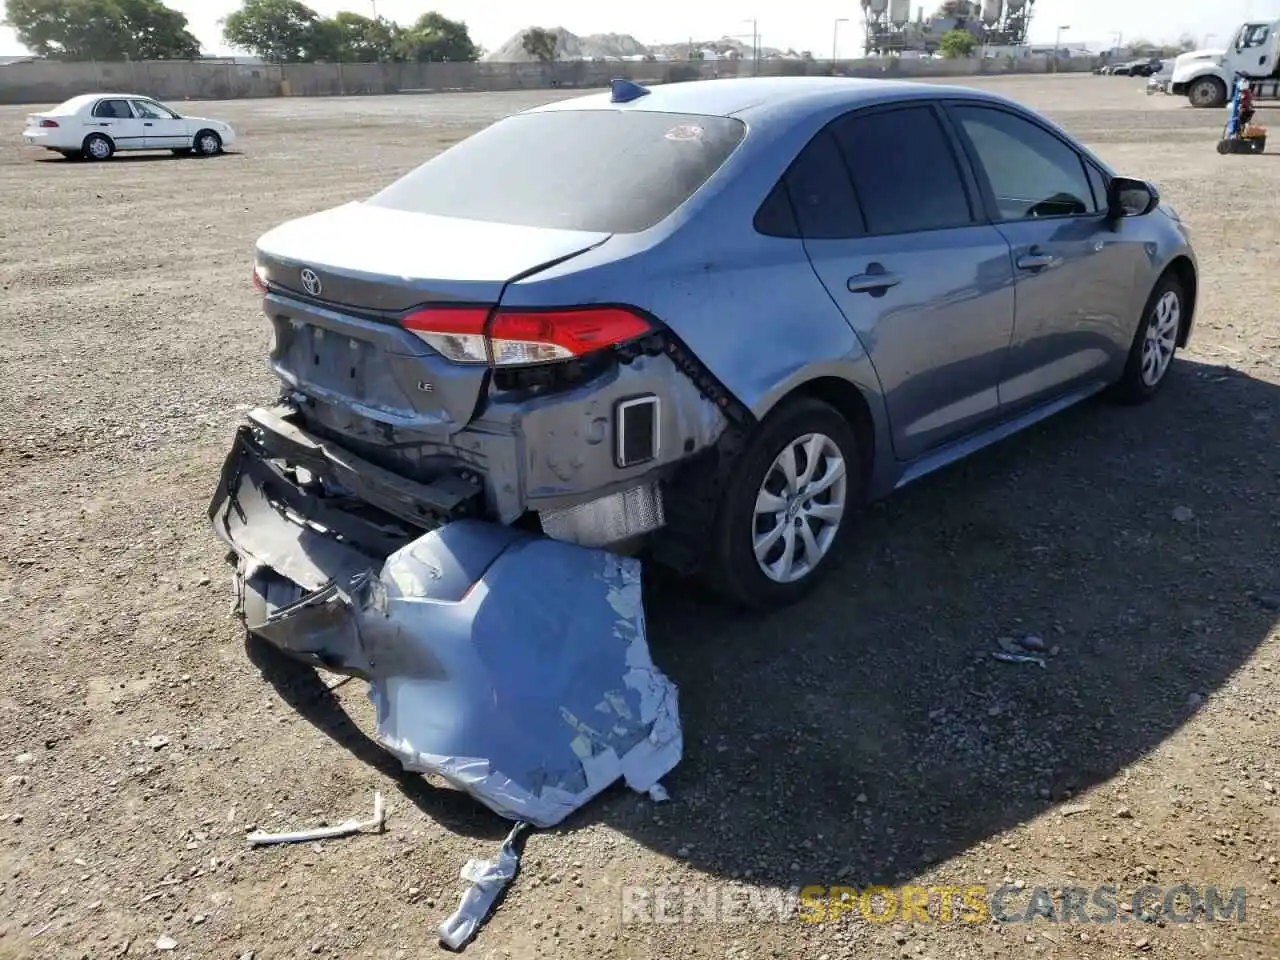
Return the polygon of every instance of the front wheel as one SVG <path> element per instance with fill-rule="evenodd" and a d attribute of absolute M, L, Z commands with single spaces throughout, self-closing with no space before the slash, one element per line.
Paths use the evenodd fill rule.
<path fill-rule="evenodd" d="M 1226 85 L 1216 77 L 1203 77 L 1193 82 L 1187 91 L 1188 99 L 1193 106 L 1200 108 L 1216 108 L 1224 106 L 1227 100 L 1227 92 Z"/>
<path fill-rule="evenodd" d="M 802 397 L 787 402 L 764 421 L 740 461 L 721 502 L 707 562 L 707 577 L 715 590 L 734 603 L 758 609 L 775 609 L 794 603 L 810 591 L 830 567 L 852 524 L 852 515 L 862 501 L 862 454 L 855 432 L 846 419 L 830 405 L 812 398 Z"/>
<path fill-rule="evenodd" d="M 1177 347 L 1187 309 L 1186 293 L 1177 278 L 1167 273 L 1156 285 L 1146 305 L 1131 347 L 1123 376 L 1109 391 L 1111 398 L 1123 403 L 1134 404 L 1145 402 L 1153 397 L 1166 381 Z"/>
<path fill-rule="evenodd" d="M 197 155 L 207 157 L 219 154 L 223 148 L 222 141 L 218 134 L 210 130 L 203 130 L 198 133 L 194 139 L 194 150 Z"/>

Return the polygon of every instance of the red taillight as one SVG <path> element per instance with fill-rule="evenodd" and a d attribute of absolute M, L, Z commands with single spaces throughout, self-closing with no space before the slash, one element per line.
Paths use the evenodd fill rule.
<path fill-rule="evenodd" d="M 498 365 L 519 365 L 573 359 L 639 338 L 653 331 L 650 323 L 635 312 L 622 307 L 584 307 L 547 310 L 500 310 L 493 319 L 489 334 L 494 363 Z M 404 319 L 404 325 L 449 360 L 461 363 L 487 363 L 489 358 L 485 340 L 485 327 L 490 307 L 430 307 Z"/>
<path fill-rule="evenodd" d="M 55 121 L 48 119 L 41 119 L 39 126 L 46 129 L 54 128 L 58 128 L 59 124 Z"/>

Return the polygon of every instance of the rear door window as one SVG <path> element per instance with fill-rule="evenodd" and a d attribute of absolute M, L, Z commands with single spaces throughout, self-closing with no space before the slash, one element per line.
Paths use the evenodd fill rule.
<path fill-rule="evenodd" d="M 98 118 L 119 119 L 132 119 L 133 115 L 126 100 L 102 100 L 94 108 L 93 115 Z"/>
<path fill-rule="evenodd" d="M 868 235 L 888 235 L 968 226 L 974 222 L 974 215 L 949 136 L 931 105 L 915 105 L 867 113 L 855 113 L 839 121 L 833 130 L 852 177 Z"/>
<path fill-rule="evenodd" d="M 788 170 L 784 180 L 802 236 L 808 239 L 842 239 L 864 236 L 862 219 L 843 159 L 830 129 L 821 132 L 807 145 Z"/>
<path fill-rule="evenodd" d="M 509 117 L 446 150 L 371 198 L 370 205 L 425 214 L 536 227 L 623 234 L 645 231 L 678 209 L 716 172 L 745 137 L 745 126 L 734 118 L 625 110 L 555 110 Z"/>
<path fill-rule="evenodd" d="M 1001 221 L 1012 221 L 1032 218 L 1089 215 L 1099 210 L 1080 154 L 1062 140 L 1039 125 L 1004 110 L 982 106 L 952 105 L 949 109 L 971 144 L 977 163 L 988 180 Z"/>

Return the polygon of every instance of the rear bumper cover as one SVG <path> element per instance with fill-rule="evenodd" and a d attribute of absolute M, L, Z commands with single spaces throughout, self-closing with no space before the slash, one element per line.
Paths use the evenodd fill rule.
<path fill-rule="evenodd" d="M 367 680 L 377 716 L 375 738 L 411 771 L 435 773 L 501 815 L 544 827 L 555 825 L 621 777 L 635 790 L 647 791 L 678 763 L 683 752 L 675 686 L 653 665 L 646 643 L 639 562 L 472 519 L 452 521 L 426 533 L 335 509 L 273 464 L 262 432 L 243 428 L 228 457 L 208 511 L 216 533 L 234 553 L 242 617 L 252 633 L 299 660 Z M 340 471 L 338 452 L 303 449 L 319 470 Z"/>

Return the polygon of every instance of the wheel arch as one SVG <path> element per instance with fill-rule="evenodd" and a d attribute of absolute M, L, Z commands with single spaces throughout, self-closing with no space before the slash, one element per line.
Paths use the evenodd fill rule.
<path fill-rule="evenodd" d="M 211 127 L 199 127 L 192 136 L 190 149 L 194 152 L 200 154 L 199 143 L 201 138 L 207 134 L 216 138 L 220 146 L 225 146 L 225 142 L 221 134 L 216 130 Z"/>
<path fill-rule="evenodd" d="M 1198 276 L 1195 266 L 1189 257 L 1184 254 L 1179 254 L 1173 258 L 1161 273 L 1157 283 L 1166 276 L 1173 275 L 1182 287 L 1187 300 L 1185 313 L 1180 326 L 1177 344 L 1181 349 L 1188 344 L 1193 324 L 1198 294 Z"/>
<path fill-rule="evenodd" d="M 887 435 L 878 422 L 872 402 L 857 384 L 843 376 L 828 373 L 818 375 L 798 383 L 777 398 L 770 408 L 775 409 L 792 398 L 807 397 L 821 401 L 832 407 L 851 425 L 862 448 L 861 462 L 863 489 L 870 492 L 876 463 L 880 460 L 877 444 Z"/>
<path fill-rule="evenodd" d="M 81 142 L 79 150 L 87 154 L 87 146 L 91 139 L 100 138 L 110 142 L 113 151 L 118 150 L 118 145 L 112 136 L 106 133 L 99 131 L 92 131 L 85 135 Z"/>

